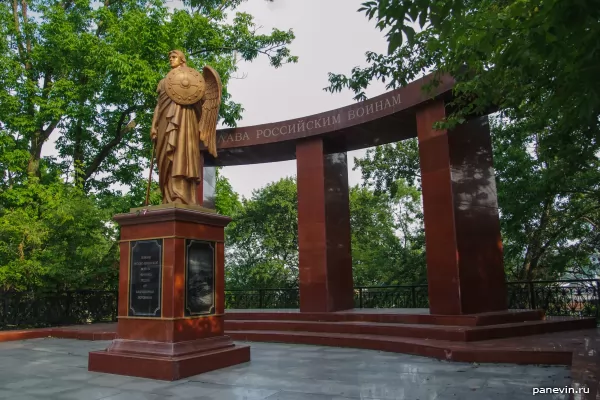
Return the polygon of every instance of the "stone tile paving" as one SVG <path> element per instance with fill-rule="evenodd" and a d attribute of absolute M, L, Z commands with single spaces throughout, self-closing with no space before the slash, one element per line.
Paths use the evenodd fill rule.
<path fill-rule="evenodd" d="M 213 399 L 226 400 L 240 399 L 301 400 L 401 399 L 412 400 L 455 399 L 464 400 L 487 399 L 494 400 L 507 399 L 512 400 L 531 399 L 533 387 L 564 387 L 571 382 L 569 369 L 565 367 L 523 366 L 508 365 L 451 363 L 422 357 L 365 350 L 284 344 L 252 343 L 252 362 L 172 382 L 159 381 L 115 375 L 87 372 L 87 352 L 107 348 L 108 341 L 85 341 L 49 338 L 0 343 L 0 399 L 21 400 L 68 400 L 171 400 L 188 399 L 209 400 Z M 541 399 L 567 399 L 568 395 L 538 395 Z"/>

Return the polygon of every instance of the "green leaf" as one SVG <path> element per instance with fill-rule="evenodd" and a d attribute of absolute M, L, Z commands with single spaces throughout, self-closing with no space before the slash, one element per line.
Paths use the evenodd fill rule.
<path fill-rule="evenodd" d="M 427 22 L 427 19 L 428 15 L 427 10 L 425 10 L 421 12 L 419 16 L 419 23 L 421 28 L 423 28 Z"/>
<path fill-rule="evenodd" d="M 600 144 L 600 90 L 597 81 L 600 51 L 596 51 L 600 34 L 600 21 L 597 17 L 597 3 L 583 1 L 575 8 L 568 2 L 553 0 L 546 2 L 524 0 L 463 2 L 459 1 L 414 0 L 391 2 L 378 10 L 376 27 L 388 33 L 388 54 L 367 53 L 367 67 L 352 69 L 351 75 L 334 74 L 336 91 L 348 87 L 358 96 L 375 80 L 385 81 L 390 89 L 405 85 L 430 72 L 449 74 L 456 79 L 452 99 L 445 105 L 449 113 L 446 119 L 435 123 L 438 128 L 450 130 L 474 117 L 498 110 L 503 118 L 494 131 L 494 163 L 497 169 L 497 181 L 507 275 L 522 279 L 559 277 L 563 274 L 598 274 L 600 266 L 589 261 L 600 252 L 597 228 L 600 224 L 597 205 Z M 387 189 L 392 196 L 405 157 L 396 153 L 390 155 L 383 152 L 377 168 L 365 162 L 361 167 L 375 182 L 374 191 Z M 418 15 L 423 30 L 416 32 L 408 26 Z M 400 31 L 407 37 L 403 42 Z"/>
<path fill-rule="evenodd" d="M 395 32 L 390 34 L 389 38 L 388 50 L 388 54 L 391 54 L 395 52 L 402 44 L 403 38 L 401 33 L 399 32 Z"/>

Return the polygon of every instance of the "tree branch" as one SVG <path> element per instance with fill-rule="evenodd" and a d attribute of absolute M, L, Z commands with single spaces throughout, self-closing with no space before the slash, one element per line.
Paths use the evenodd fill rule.
<path fill-rule="evenodd" d="M 46 141 L 57 126 L 60 121 L 60 118 L 51 122 L 47 128 L 41 130 L 41 143 L 43 143 Z"/>
<path fill-rule="evenodd" d="M 215 16 L 216 14 L 217 13 L 221 13 L 227 6 L 230 1 L 231 0 L 222 0 L 221 4 L 217 10 L 216 9 Z M 213 20 L 215 18 L 208 17 L 207 20 L 209 22 Z M 198 11 L 199 11 L 201 7 L 200 5 Z"/>
<path fill-rule="evenodd" d="M 23 61 L 25 58 L 25 50 L 21 38 L 21 32 L 18 11 L 18 0 L 13 0 L 12 5 L 14 21 L 15 34 L 16 38 L 17 45 L 20 57 Z"/>
<path fill-rule="evenodd" d="M 536 267 L 539 260 L 545 251 L 547 249 L 541 244 L 543 234 L 548 222 L 550 215 L 550 210 L 554 202 L 555 196 L 553 195 L 545 199 L 540 217 L 540 222 L 538 228 L 533 228 L 534 230 L 528 237 L 529 241 L 522 267 L 523 275 L 524 275 L 523 279 L 527 280 L 531 280 L 534 268 Z"/>
<path fill-rule="evenodd" d="M 49 70 L 45 70 L 44 73 L 42 89 L 42 94 L 45 100 L 46 99 L 48 98 L 48 89 L 49 91 L 51 84 L 52 86 L 52 72 Z"/>
<path fill-rule="evenodd" d="M 124 136 L 135 128 L 129 124 L 124 126 L 126 117 L 127 117 L 140 106 L 135 105 L 128 108 L 121 113 L 115 132 L 114 138 L 107 143 L 98 153 L 91 163 L 86 169 L 83 178 L 84 182 L 88 180 L 96 171 L 100 165 L 112 150 L 115 147 L 121 142 Z"/>
<path fill-rule="evenodd" d="M 281 47 L 286 46 L 283 44 L 275 45 L 271 47 L 265 49 L 257 48 L 240 48 L 227 46 L 214 48 L 210 48 L 202 49 L 190 54 L 193 56 L 200 54 L 210 52 L 225 51 L 238 52 L 236 51 L 249 50 L 256 51 L 259 53 L 266 55 L 270 57 L 269 52 Z"/>
<path fill-rule="evenodd" d="M 588 217 L 583 217 L 583 221 L 584 220 L 590 224 L 595 228 L 593 229 L 598 229 L 598 227 L 597 223 L 593 221 Z"/>
<path fill-rule="evenodd" d="M 545 253 L 546 250 L 557 240 L 564 235 L 564 231 L 569 227 L 576 221 L 581 219 L 595 226 L 594 224 L 586 215 L 600 208 L 600 206 L 596 206 L 585 210 L 577 214 L 562 224 L 561 229 L 557 229 L 555 233 L 549 237 L 547 241 L 541 248 L 541 254 Z"/>
<path fill-rule="evenodd" d="M 23 17 L 24 24 L 26 24 L 28 20 L 27 15 L 27 4 L 26 0 L 21 0 L 21 4 Z M 26 43 L 26 47 L 27 55 L 31 54 L 31 40 L 26 31 L 25 33 Z"/>

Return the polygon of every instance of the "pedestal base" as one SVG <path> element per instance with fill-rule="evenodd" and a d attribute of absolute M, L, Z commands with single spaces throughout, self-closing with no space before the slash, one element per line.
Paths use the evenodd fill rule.
<path fill-rule="evenodd" d="M 236 346 L 223 330 L 224 302 L 224 228 L 232 220 L 207 209 L 174 204 L 168 204 L 156 207 L 149 207 L 125 214 L 118 214 L 113 218 L 121 226 L 119 297 L 117 337 L 105 351 L 90 352 L 87 370 L 92 371 L 171 381 L 250 361 L 250 347 Z"/>
<path fill-rule="evenodd" d="M 89 371 L 131 376 L 161 380 L 172 381 L 250 361 L 250 346 L 234 345 L 228 337 L 219 337 L 169 345 L 165 343 L 135 341 L 115 339 L 106 351 L 89 352 L 88 369 Z"/>

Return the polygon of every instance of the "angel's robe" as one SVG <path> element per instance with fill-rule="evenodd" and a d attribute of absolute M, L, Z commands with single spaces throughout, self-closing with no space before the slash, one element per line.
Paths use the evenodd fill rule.
<path fill-rule="evenodd" d="M 155 111 L 154 119 L 157 130 L 156 153 L 159 176 L 159 183 L 164 203 L 179 203 L 191 205 L 198 205 L 196 191 L 201 179 L 201 167 L 199 125 L 201 113 L 201 102 L 191 105 L 180 105 L 171 100 L 165 90 L 165 78 L 159 82 L 157 90 L 158 94 L 158 101 Z"/>

